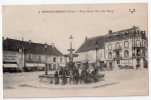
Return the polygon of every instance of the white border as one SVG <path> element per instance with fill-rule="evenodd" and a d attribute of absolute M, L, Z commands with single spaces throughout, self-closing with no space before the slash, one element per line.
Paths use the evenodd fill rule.
<path fill-rule="evenodd" d="M 147 0 L 3 0 L 1 1 L 3 5 L 16 5 L 17 3 L 17 5 L 32 4 L 79 4 L 84 3 L 88 4 L 93 3 L 144 3 L 149 1 Z"/>
<path fill-rule="evenodd" d="M 151 8 L 150 1 L 151 0 L 1 0 L 0 3 L 0 33 L 2 33 L 2 5 L 23 5 L 27 4 L 25 5 L 40 4 L 87 4 L 94 3 L 92 4 L 97 3 L 144 3 L 148 2 L 148 51 L 149 61 L 149 68 L 150 66 L 151 65 L 150 60 L 150 56 L 151 58 L 150 52 L 151 44 L 150 46 L 151 42 L 151 33 L 150 28 L 151 30 L 151 24 L 150 19 L 151 17 L 151 13 L 150 14 L 149 12 L 151 12 L 151 10 L 149 8 Z M 92 100 L 90 99 L 98 100 L 102 99 L 105 100 L 151 100 L 151 96 L 138 96 L 136 97 L 133 96 L 129 97 L 81 97 L 65 98 L 43 98 L 45 99 L 39 98 L 28 98 L 28 100 L 42 100 L 46 99 L 59 100 L 57 99 L 64 100 L 76 100 L 74 99 L 85 100 L 83 99 Z M 3 77 L 2 68 L 0 68 L 1 75 L 0 76 L 0 100 L 3 100 Z M 150 75 L 149 82 L 151 79 L 151 72 L 150 68 L 149 69 L 149 77 Z M 24 98 L 19 98 L 15 99 L 16 98 L 10 100 L 19 100 L 26 99 Z M 0 55 L 2 55 L 2 44 L 0 47 Z M 2 66 L 2 56 L 0 56 L 1 62 L 0 61 L 0 66 Z M 0 34 L 0 41 L 2 41 L 2 34 Z M 151 90 L 150 86 L 149 85 L 149 90 Z M 149 94 L 150 95 L 151 95 L 150 91 Z M 9 100 L 11 99 L 7 99 Z M 143 85 L 143 82 L 142 83 Z"/>

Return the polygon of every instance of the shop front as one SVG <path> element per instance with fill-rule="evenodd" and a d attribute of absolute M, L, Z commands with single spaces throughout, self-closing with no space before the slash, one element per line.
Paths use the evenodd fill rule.
<path fill-rule="evenodd" d="M 28 72 L 29 71 L 36 71 L 37 69 L 37 65 L 38 67 L 37 63 L 25 63 L 25 65 L 24 70 Z"/>
<path fill-rule="evenodd" d="M 17 64 L 18 63 L 3 63 L 3 72 L 20 72 L 19 68 Z"/>

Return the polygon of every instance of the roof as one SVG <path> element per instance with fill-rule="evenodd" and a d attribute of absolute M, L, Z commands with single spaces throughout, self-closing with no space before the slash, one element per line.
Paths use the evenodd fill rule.
<path fill-rule="evenodd" d="M 6 38 L 3 42 L 3 50 L 10 51 L 14 51 L 18 52 L 19 50 L 19 49 L 23 48 L 24 52 L 26 53 L 41 54 L 45 54 L 57 56 L 63 56 L 63 54 L 55 47 L 51 45 L 47 45 L 47 49 L 45 48 L 45 44 L 37 43 L 30 42 L 32 43 L 30 43 L 26 41 L 23 41 L 14 39 Z"/>
<path fill-rule="evenodd" d="M 98 37 L 94 37 L 86 39 L 84 42 L 76 52 L 76 53 L 90 51 L 91 50 L 95 50 L 96 48 L 95 44 L 96 46 L 96 41 L 98 45 L 98 49 L 104 49 L 104 36 L 96 36 Z"/>
<path fill-rule="evenodd" d="M 134 27 L 131 28 L 122 30 L 114 32 L 109 33 L 105 35 L 105 39 L 106 43 L 107 41 L 111 41 L 115 40 L 113 41 L 121 40 L 126 38 L 130 38 L 134 37 L 135 38 L 139 37 L 143 39 L 147 39 L 145 31 L 140 30 L 139 27 L 132 26 Z"/>
<path fill-rule="evenodd" d="M 99 36 L 86 39 L 80 47 L 76 52 L 76 53 L 90 51 L 90 50 L 94 50 L 96 49 L 95 45 L 97 40 L 98 48 L 99 49 L 104 49 L 104 43 L 111 40 L 111 41 L 115 40 L 116 41 L 120 39 L 123 39 L 129 37 L 140 37 L 144 39 L 147 39 L 145 32 L 146 31 L 142 31 L 138 28 L 140 27 L 136 27 L 134 26 L 131 28 L 122 30 L 114 32 L 109 33 L 103 36 Z M 115 36 L 120 35 L 118 38 Z M 139 34 L 139 35 L 137 34 L 138 32 Z M 113 38 L 110 38 L 111 37 Z"/>
<path fill-rule="evenodd" d="M 106 34 L 106 36 L 117 35 L 123 33 L 125 33 L 131 31 L 135 31 L 135 30 L 139 28 L 137 27 L 133 27 L 131 28 L 122 30 L 114 32 L 113 32 L 110 34 Z"/>

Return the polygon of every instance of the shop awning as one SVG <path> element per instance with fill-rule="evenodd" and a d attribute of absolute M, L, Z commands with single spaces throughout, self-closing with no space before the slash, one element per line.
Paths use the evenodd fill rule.
<path fill-rule="evenodd" d="M 37 64 L 35 63 L 26 63 L 26 67 L 37 67 Z"/>
<path fill-rule="evenodd" d="M 63 64 L 59 64 L 60 67 L 65 67 L 67 65 Z"/>
<path fill-rule="evenodd" d="M 87 63 L 96 63 L 96 61 L 90 61 Z"/>
<path fill-rule="evenodd" d="M 82 64 L 82 61 L 77 61 L 76 64 Z"/>
<path fill-rule="evenodd" d="M 6 68 L 18 68 L 18 65 L 16 64 L 3 64 L 3 67 Z"/>
<path fill-rule="evenodd" d="M 37 63 L 38 67 L 45 67 L 45 64 L 43 63 L 38 63 L 38 65 Z"/>
<path fill-rule="evenodd" d="M 39 65 L 36 63 L 34 63 L 34 66 L 37 67 Z"/>

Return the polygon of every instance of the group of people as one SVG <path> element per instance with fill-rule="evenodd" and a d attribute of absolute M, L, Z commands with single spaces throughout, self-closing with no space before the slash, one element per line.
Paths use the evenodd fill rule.
<path fill-rule="evenodd" d="M 68 84 L 66 83 L 73 84 L 86 84 L 96 82 L 98 82 L 98 70 L 96 69 L 91 70 L 89 69 L 77 69 L 79 68 L 69 69 L 61 68 L 61 69 L 56 71 L 54 76 L 55 82 L 56 85 L 61 83 L 63 85 Z M 61 78 L 61 80 L 58 79 Z"/>

